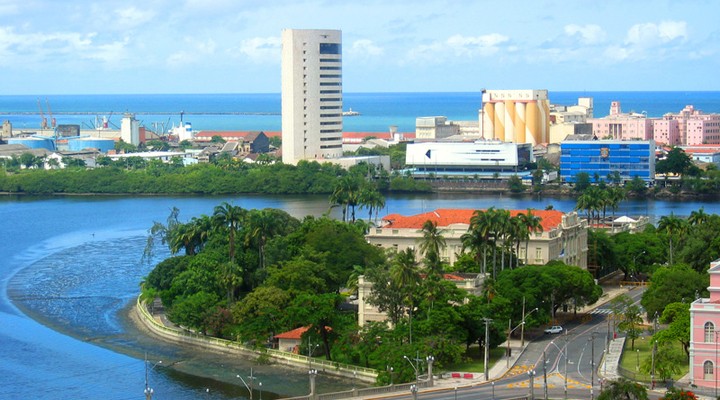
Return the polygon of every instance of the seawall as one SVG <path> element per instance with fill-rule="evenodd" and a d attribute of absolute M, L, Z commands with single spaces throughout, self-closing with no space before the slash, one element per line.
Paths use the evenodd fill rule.
<path fill-rule="evenodd" d="M 301 368 L 311 368 L 326 374 L 351 379 L 357 379 L 363 382 L 371 384 L 375 383 L 378 372 L 372 369 L 342 364 L 330 361 L 318 359 L 310 359 L 306 356 L 272 349 L 257 350 L 233 341 L 206 336 L 168 326 L 162 323 L 161 318 L 152 316 L 143 302 L 138 298 L 134 309 L 137 321 L 154 334 L 166 340 L 179 344 L 197 346 L 224 354 L 231 355 L 239 355 L 254 359 L 266 357 L 278 364 Z"/>

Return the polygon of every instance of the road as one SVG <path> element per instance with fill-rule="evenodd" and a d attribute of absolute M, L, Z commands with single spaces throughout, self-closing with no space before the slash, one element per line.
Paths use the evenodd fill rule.
<path fill-rule="evenodd" d="M 538 399 L 551 398 L 591 399 L 597 396 L 603 386 L 601 361 L 613 336 L 610 306 L 606 303 L 593 310 L 586 320 L 567 324 L 562 334 L 547 334 L 531 342 L 513 366 L 502 378 L 471 387 L 453 388 L 418 393 L 418 399 L 515 399 L 525 397 Z M 635 303 L 639 301 L 645 288 L 635 288 L 628 293 Z M 393 397 L 399 399 L 412 399 L 410 393 L 397 393 Z M 658 394 L 648 393 L 651 399 L 660 398 Z"/>

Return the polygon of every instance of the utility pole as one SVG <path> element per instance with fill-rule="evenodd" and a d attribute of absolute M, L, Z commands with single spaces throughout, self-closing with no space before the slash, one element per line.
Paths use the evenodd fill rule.
<path fill-rule="evenodd" d="M 544 400 L 548 400 L 548 395 L 547 376 L 547 367 L 546 352 L 547 351 L 543 350 L 543 370 L 544 390 Z"/>
<path fill-rule="evenodd" d="M 489 318 L 483 318 L 485 325 L 485 345 L 484 360 L 485 380 L 488 381 L 489 379 L 489 370 L 488 366 L 489 360 L 489 354 L 488 350 L 489 348 L 489 325 L 493 320 Z"/>

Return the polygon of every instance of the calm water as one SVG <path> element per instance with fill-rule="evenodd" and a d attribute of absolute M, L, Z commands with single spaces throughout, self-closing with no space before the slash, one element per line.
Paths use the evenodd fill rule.
<path fill-rule="evenodd" d="M 263 384 L 265 397 L 307 394 L 308 385 L 305 370 L 253 365 L 248 360 L 232 359 L 189 349 L 182 349 L 153 339 L 136 331 L 126 318 L 128 306 L 135 300 L 140 282 L 152 267 L 140 262 L 146 231 L 154 221 L 164 221 L 173 205 L 181 210 L 180 219 L 185 220 L 197 215 L 211 213 L 214 206 L 225 200 L 247 208 L 273 207 L 285 210 L 297 217 L 322 214 L 328 210 L 325 196 L 286 197 L 116 197 L 0 198 L 0 383 L 0 398 L 67 399 L 89 398 L 122 399 L 141 398 L 144 385 L 143 353 L 147 351 L 151 360 L 163 360 L 163 364 L 151 371 L 150 382 L 155 391 L 155 399 L 237 398 L 247 394 L 240 387 L 222 382 L 233 382 L 236 374 L 248 374 L 251 366 Z M 389 198 L 384 213 L 414 214 L 439 208 L 486 208 L 491 206 L 520 209 L 553 207 L 567 212 L 574 207 L 574 201 L 530 198 L 482 197 L 463 195 L 427 195 Z M 686 215 L 703 206 L 708 213 L 720 213 L 718 203 L 647 201 L 633 201 L 623 204 L 620 214 L 660 216 L 671 213 Z M 319 389 L 324 392 L 350 387 L 353 383 L 320 376 Z"/>
<path fill-rule="evenodd" d="M 185 112 L 183 121 L 192 123 L 194 130 L 254 130 L 279 131 L 281 127 L 281 101 L 279 93 L 271 94 L 118 95 L 106 95 L 0 96 L 0 120 L 9 120 L 17 130 L 34 130 L 40 127 L 40 117 L 36 115 L 18 115 L 18 113 L 37 113 L 39 100 L 46 115 L 48 102 L 59 124 L 79 124 L 85 129 L 93 129 L 96 117 L 110 117 L 110 126 L 119 127 L 124 112 L 139 113 L 137 117 L 146 127 L 180 125 L 180 111 Z M 481 93 L 344 93 L 344 108 L 362 112 L 360 116 L 344 118 L 344 130 L 350 132 L 387 132 L 391 125 L 397 126 L 399 132 L 414 132 L 416 117 L 441 115 L 453 120 L 477 120 L 481 101 Z M 688 103 L 707 113 L 720 113 L 720 92 L 549 92 L 550 99 L 553 104 L 569 105 L 576 104 L 578 97 L 594 97 L 595 117 L 608 115 L 611 101 L 620 101 L 624 111 L 646 112 L 649 117 L 659 117 L 668 112 L 677 113 Z M 196 115 L 192 113 L 246 113 L 249 115 Z M 57 114 L 74 112 L 91 113 L 82 115 Z"/>

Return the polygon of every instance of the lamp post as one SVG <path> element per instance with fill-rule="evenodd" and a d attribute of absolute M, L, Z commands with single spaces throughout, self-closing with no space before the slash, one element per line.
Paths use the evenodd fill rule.
<path fill-rule="evenodd" d="M 152 367 L 148 368 L 147 351 L 145 354 L 145 387 L 144 392 L 146 399 L 147 400 L 151 400 L 153 395 L 154 391 L 149 385 L 149 372 L 153 370 L 156 366 L 162 363 L 162 361 L 159 361 L 155 363 Z"/>
<path fill-rule="evenodd" d="M 567 370 L 568 360 L 567 347 L 568 341 L 567 334 L 567 330 L 565 330 L 565 337 L 564 339 L 565 343 L 562 349 L 560 349 L 553 341 L 549 342 L 554 346 L 563 354 L 565 359 L 564 366 L 564 399 L 567 399 L 567 387 L 568 389 L 567 380 Z"/>
<path fill-rule="evenodd" d="M 426 361 L 428 365 L 428 374 L 429 386 L 432 387 L 434 386 L 434 379 L 432 371 L 434 360 L 434 356 L 430 355 L 426 356 Z"/>
<path fill-rule="evenodd" d="M 492 390 L 492 399 L 494 400 L 495 398 L 495 381 L 493 381 L 491 382 Z"/>
<path fill-rule="evenodd" d="M 259 384 L 259 400 L 262 400 L 262 382 L 257 383 Z"/>
<path fill-rule="evenodd" d="M 489 379 L 489 370 L 488 366 L 489 360 L 489 323 L 493 321 L 492 319 L 488 318 L 483 318 L 485 325 L 485 334 L 484 365 L 484 370 L 485 380 L 488 381 Z"/>
<path fill-rule="evenodd" d="M 636 372 L 639 373 L 640 354 L 640 349 L 636 349 L 637 357 L 636 368 Z"/>
<path fill-rule="evenodd" d="M 419 384 L 418 383 L 418 369 L 408 357 L 404 355 L 403 358 L 406 359 L 413 369 L 415 373 L 415 385 Z M 417 358 L 416 361 L 417 363 Z"/>
<path fill-rule="evenodd" d="M 530 370 L 526 373 L 528 373 L 529 381 L 529 398 L 530 400 L 534 400 L 534 380 L 535 372 L 534 370 Z"/>
<path fill-rule="evenodd" d="M 657 340 L 653 342 L 652 354 L 651 365 L 651 389 L 654 389 L 655 385 L 655 356 L 656 350 Z"/>
<path fill-rule="evenodd" d="M 393 384 L 393 376 L 394 368 L 391 366 L 386 366 L 386 369 L 389 373 L 390 386 L 394 385 Z"/>
<path fill-rule="evenodd" d="M 310 369 L 308 373 L 309 373 L 310 387 L 310 397 L 314 398 L 315 396 L 315 388 L 316 384 L 315 380 L 318 373 L 319 372 L 315 369 Z"/>
<path fill-rule="evenodd" d="M 547 381 L 547 367 L 546 352 L 547 351 L 543 350 L 543 371 L 544 391 L 544 400 L 548 400 Z"/>
<path fill-rule="evenodd" d="M 410 386 L 410 391 L 413 397 L 413 400 L 417 400 L 417 398 L 418 386 L 414 384 Z"/>
<path fill-rule="evenodd" d="M 595 335 L 599 333 L 600 332 L 594 331 L 591 334 L 591 340 L 590 338 L 591 344 L 591 390 L 590 388 L 591 396 L 591 400 L 594 399 L 594 382 L 595 378 L 594 347 L 594 341 Z"/>
<path fill-rule="evenodd" d="M 534 312 L 538 311 L 539 309 L 540 308 L 536 308 L 530 311 L 529 313 L 525 314 L 524 309 L 524 305 L 523 308 L 523 316 L 521 324 L 521 347 L 524 347 L 524 327 L 526 320 L 527 317 L 529 316 Z"/>
<path fill-rule="evenodd" d="M 253 371 L 251 367 L 251 369 L 249 379 L 250 380 L 250 384 L 249 384 L 245 381 L 241 375 L 236 375 L 236 377 L 240 379 L 248 391 L 249 393 L 249 399 L 252 400 L 253 398 L 253 389 L 252 391 L 253 380 L 257 378 L 253 376 Z"/>

